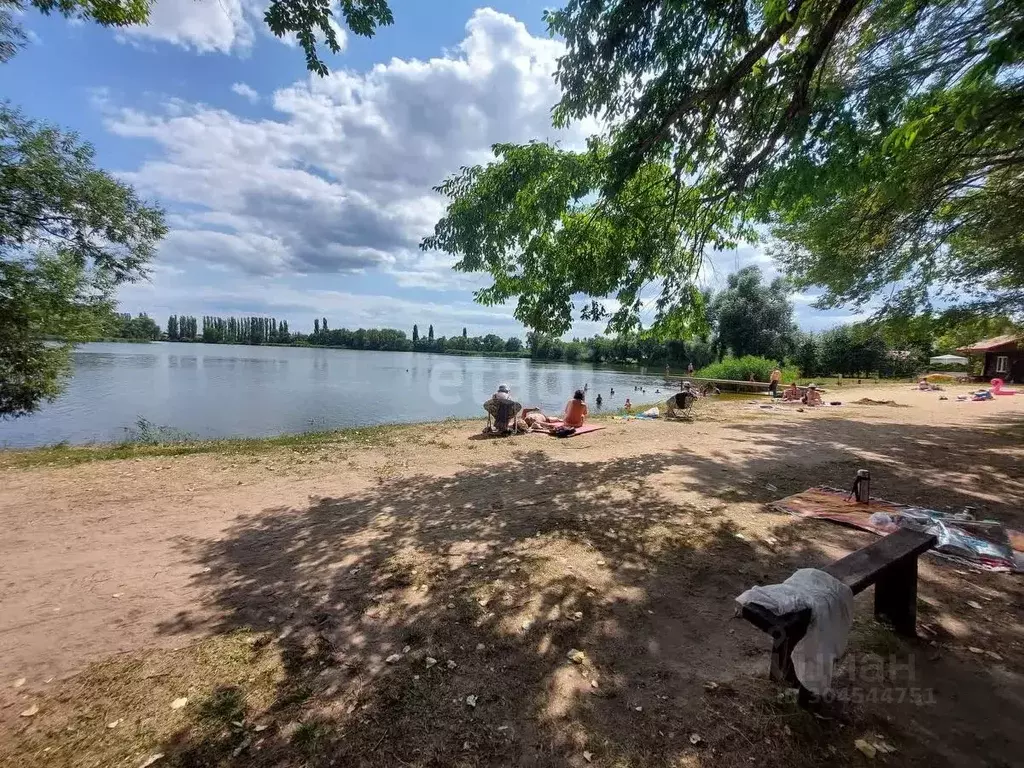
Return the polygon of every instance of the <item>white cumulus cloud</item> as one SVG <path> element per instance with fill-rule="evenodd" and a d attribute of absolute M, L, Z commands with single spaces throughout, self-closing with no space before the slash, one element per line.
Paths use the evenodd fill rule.
<path fill-rule="evenodd" d="M 320 274 L 382 270 L 397 276 L 400 285 L 435 288 L 471 288 L 466 276 L 455 276 L 443 254 L 422 254 L 417 246 L 443 212 L 443 202 L 430 188 L 463 165 L 485 160 L 494 142 L 550 138 L 569 146 L 580 144 L 592 125 L 556 132 L 550 126 L 550 109 L 560 95 L 552 77 L 562 46 L 556 41 L 532 36 L 521 22 L 490 9 L 479 9 L 467 23 L 465 40 L 444 55 L 424 61 L 395 59 L 364 72 L 336 71 L 326 78 L 312 77 L 275 92 L 270 99 L 277 114 L 273 119 L 246 119 L 224 109 L 172 100 L 156 113 L 105 105 L 108 129 L 120 136 L 156 142 L 157 150 L 149 161 L 121 176 L 179 212 L 162 252 L 172 262 L 193 258 L 253 275 Z"/>
<path fill-rule="evenodd" d="M 254 88 L 243 82 L 235 83 L 231 86 L 232 92 L 246 99 L 251 103 L 256 104 L 260 99 L 260 95 Z"/>
<path fill-rule="evenodd" d="M 156 0 L 150 7 L 149 20 L 146 25 L 125 27 L 119 30 L 119 38 L 131 41 L 152 40 L 176 44 L 202 53 L 213 52 L 225 53 L 250 49 L 253 39 L 253 27 L 250 21 L 251 15 L 240 0 Z"/>

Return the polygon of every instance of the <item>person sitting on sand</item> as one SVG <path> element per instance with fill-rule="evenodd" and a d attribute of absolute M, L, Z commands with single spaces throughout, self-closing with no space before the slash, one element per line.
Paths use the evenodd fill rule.
<path fill-rule="evenodd" d="M 696 395 L 693 391 L 689 382 L 686 382 L 681 392 L 673 394 L 666 402 L 666 418 L 675 418 L 683 415 L 687 409 L 691 408 Z"/>
<path fill-rule="evenodd" d="M 493 395 L 482 405 L 489 417 L 494 419 L 493 431 L 501 433 L 513 432 L 517 430 L 519 426 L 517 419 L 521 405 L 512 398 L 507 384 L 501 384 Z M 492 431 L 490 422 L 486 431 Z"/>
<path fill-rule="evenodd" d="M 817 390 L 816 384 L 812 383 L 808 385 L 806 392 L 802 398 L 803 403 L 808 406 L 818 406 L 822 405 L 822 400 L 821 395 Z"/>
<path fill-rule="evenodd" d="M 931 388 L 926 378 L 921 378 L 918 383 L 917 387 L 919 391 L 927 391 Z"/>
<path fill-rule="evenodd" d="M 584 420 L 588 413 L 588 408 L 585 402 L 585 396 L 583 390 L 576 390 L 572 399 L 567 402 L 563 416 L 563 421 L 566 426 L 576 428 L 583 426 Z"/>
<path fill-rule="evenodd" d="M 783 402 L 794 402 L 802 400 L 803 396 L 802 392 L 795 382 L 792 382 L 782 395 Z"/>

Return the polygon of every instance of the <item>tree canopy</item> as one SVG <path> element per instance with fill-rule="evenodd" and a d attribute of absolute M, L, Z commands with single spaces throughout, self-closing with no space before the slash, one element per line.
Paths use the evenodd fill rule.
<path fill-rule="evenodd" d="M 532 327 L 558 333 L 581 295 L 588 300 L 582 316 L 603 315 L 605 297 L 618 298 L 610 313 L 612 330 L 635 328 L 646 305 L 639 287 L 654 291 L 658 310 L 652 324 L 659 332 L 693 321 L 701 312 L 693 287 L 707 250 L 756 237 L 759 224 L 769 228 L 777 242 L 776 253 L 797 286 L 824 285 L 821 305 L 880 303 L 904 313 L 926 307 L 944 287 L 944 301 L 987 299 L 1024 308 L 1024 181 L 1024 5 L 1014 0 L 966 3 L 941 0 L 790 0 L 649 2 L 570 0 L 563 9 L 546 13 L 549 30 L 567 43 L 555 76 L 564 93 L 554 112 L 556 125 L 597 117 L 607 128 L 583 153 L 543 145 L 497 146 L 494 163 L 462 170 L 437 188 L 451 200 L 446 214 L 422 245 L 459 255 L 458 269 L 490 272 L 495 284 L 477 295 L 483 303 L 516 298 L 518 319 Z"/>
<path fill-rule="evenodd" d="M 112 292 L 116 285 L 143 277 L 156 244 L 166 231 L 162 211 L 141 201 L 130 187 L 94 167 L 92 148 L 72 134 L 32 122 L 6 105 L 0 105 L 0 416 L 16 416 L 31 412 L 44 400 L 57 395 L 67 370 L 69 346 L 48 344 L 43 338 L 50 336 L 68 342 L 98 337 L 110 321 Z"/>
<path fill-rule="evenodd" d="M 763 283 L 761 270 L 753 265 L 728 276 L 726 288 L 714 296 L 710 312 L 716 323 L 718 344 L 723 351 L 727 349 L 736 357 L 752 355 L 781 360 L 793 351 L 796 330 L 793 320 L 793 308 L 788 298 L 788 287 L 784 280 L 777 279 L 768 284 Z"/>
<path fill-rule="evenodd" d="M 325 45 L 333 54 L 341 51 L 341 43 L 332 22 L 336 21 L 335 9 L 340 12 L 341 19 L 353 34 L 369 37 L 374 35 L 378 27 L 392 25 L 393 17 L 387 0 L 272 0 L 264 13 L 264 20 L 271 32 L 280 38 L 293 33 L 305 55 L 307 69 L 324 77 L 330 71 L 318 52 L 318 44 Z M 101 25 L 119 27 L 148 23 L 152 0 L 0 0 L 0 62 L 9 59 L 24 42 L 24 35 L 12 16 L 11 10 L 22 11 L 29 4 L 45 14 L 58 13 L 66 17 L 95 22 Z M 218 0 L 200 0 L 204 2 L 214 2 Z"/>

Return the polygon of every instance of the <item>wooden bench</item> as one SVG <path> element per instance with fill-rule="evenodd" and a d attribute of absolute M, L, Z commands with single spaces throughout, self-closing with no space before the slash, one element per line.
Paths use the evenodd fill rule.
<path fill-rule="evenodd" d="M 871 585 L 875 585 L 875 616 L 890 622 L 897 633 L 911 637 L 916 636 L 917 563 L 920 555 L 936 545 L 936 536 L 908 529 L 901 529 L 821 569 L 848 586 L 857 595 Z M 770 674 L 773 679 L 801 689 L 801 700 L 805 699 L 805 692 L 796 677 L 791 660 L 792 648 L 805 636 L 811 616 L 810 609 L 779 615 L 759 605 L 749 604 L 743 607 L 741 616 L 773 637 Z"/>

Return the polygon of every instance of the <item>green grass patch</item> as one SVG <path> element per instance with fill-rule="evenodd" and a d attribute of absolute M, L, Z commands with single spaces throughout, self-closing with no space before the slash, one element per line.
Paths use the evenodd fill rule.
<path fill-rule="evenodd" d="M 769 382 L 771 371 L 776 367 L 777 362 L 767 358 L 747 355 L 739 358 L 728 357 L 719 362 L 708 365 L 696 372 L 695 377 L 735 381 L 748 381 L 751 375 L 756 382 Z M 783 382 L 794 381 L 800 374 L 799 369 L 794 366 L 786 366 L 781 369 Z"/>
<path fill-rule="evenodd" d="M 400 433 L 410 427 L 405 425 L 383 425 L 336 430 L 280 435 L 262 438 L 236 438 L 201 440 L 188 437 L 164 440 L 158 437 L 143 439 L 130 439 L 120 443 L 74 446 L 65 443 L 26 450 L 10 450 L 0 452 L 0 469 L 22 469 L 42 467 L 67 467 L 89 462 L 154 457 L 168 457 L 204 454 L 233 455 L 254 455 L 282 449 L 291 449 L 301 452 L 312 452 L 327 446 L 338 445 L 348 447 L 377 447 L 394 445 Z"/>

